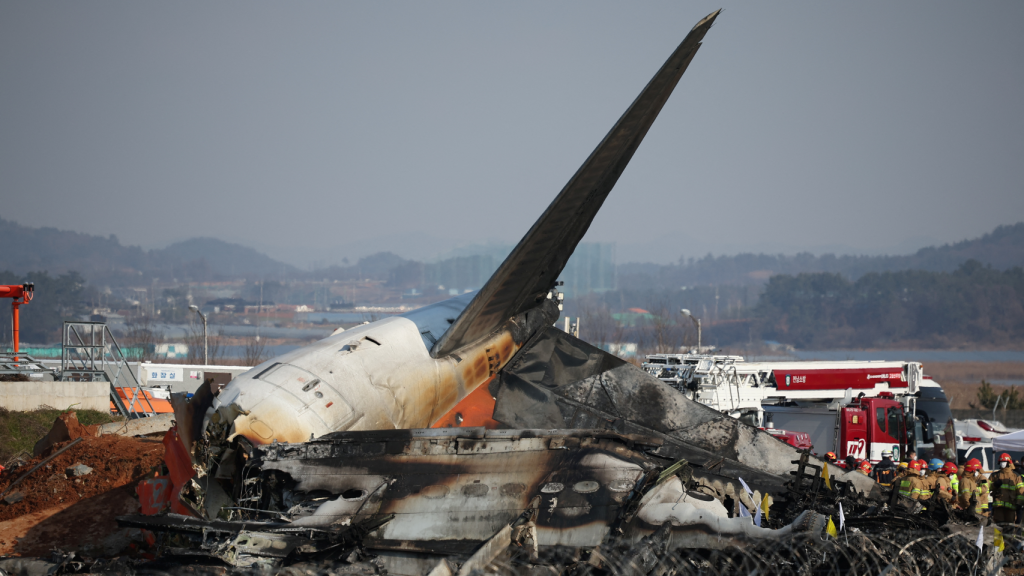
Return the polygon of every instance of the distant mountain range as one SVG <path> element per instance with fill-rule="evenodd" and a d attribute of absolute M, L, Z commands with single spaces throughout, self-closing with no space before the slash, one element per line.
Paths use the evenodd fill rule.
<path fill-rule="evenodd" d="M 0 237 L 5 238 L 5 248 L 0 254 L 0 269 L 22 274 L 31 271 L 47 271 L 54 275 L 75 270 L 94 285 L 134 285 L 147 284 L 155 278 L 166 280 L 211 280 L 236 278 L 291 277 L 300 273 L 295 267 L 275 260 L 251 248 L 211 238 L 195 238 L 173 244 L 165 248 L 147 251 L 139 247 L 122 245 L 114 234 L 104 237 L 46 227 L 36 228 L 27 227 L 8 220 L 0 219 Z"/>
<path fill-rule="evenodd" d="M 337 279 L 368 278 L 391 281 L 408 276 L 423 265 L 387 252 L 369 256 L 352 265 L 308 272 L 271 258 L 251 248 L 212 238 L 195 238 L 173 244 L 165 248 L 146 251 L 139 247 L 122 245 L 114 234 L 106 237 L 48 228 L 31 228 L 0 218 L 0 237 L 5 238 L 5 248 L 0 254 L 0 269 L 18 274 L 44 270 L 54 274 L 75 270 L 94 285 L 145 285 L 158 278 L 162 281 L 211 281 L 241 278 L 254 279 Z M 798 274 L 804 272 L 834 272 L 856 279 L 870 272 L 905 270 L 953 271 L 966 260 L 973 259 L 1000 270 L 1024 265 L 1024 221 L 1013 225 L 1001 226 L 979 238 L 941 246 L 924 248 L 911 255 L 897 256 L 776 255 L 747 253 L 729 256 L 708 256 L 668 265 L 641 263 L 620 264 L 616 268 L 619 289 L 678 289 L 682 286 L 707 285 L 743 285 L 762 284 L 773 274 Z"/>
<path fill-rule="evenodd" d="M 979 238 L 939 246 L 922 248 L 912 255 L 892 256 L 861 256 L 825 254 L 818 256 L 808 253 L 792 255 L 778 255 L 746 253 L 728 256 L 708 256 L 667 265 L 644 263 L 621 264 L 617 266 L 618 287 L 622 289 L 660 289 L 702 285 L 740 285 L 763 284 L 771 275 L 822 272 L 840 273 L 854 281 L 867 273 L 906 270 L 920 270 L 938 272 L 952 272 L 964 262 L 973 259 L 1000 270 L 1024 265 L 1024 221 L 1016 224 L 1000 226 Z"/>

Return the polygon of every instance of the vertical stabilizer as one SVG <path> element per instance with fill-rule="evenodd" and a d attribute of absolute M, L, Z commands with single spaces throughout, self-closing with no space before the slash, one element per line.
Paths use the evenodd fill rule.
<path fill-rule="evenodd" d="M 452 325 L 434 345 L 432 351 L 434 357 L 443 356 L 490 333 L 512 317 L 535 306 L 554 285 L 569 258 L 586 232 L 595 216 L 701 45 L 701 41 L 720 11 L 716 11 L 698 22 L 511 253 Z"/>

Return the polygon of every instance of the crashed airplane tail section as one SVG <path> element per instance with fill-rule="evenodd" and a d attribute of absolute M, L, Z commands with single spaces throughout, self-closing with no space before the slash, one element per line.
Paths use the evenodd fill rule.
<path fill-rule="evenodd" d="M 551 292 L 562 269 L 690 63 L 719 12 L 713 12 L 694 27 L 481 290 L 470 300 L 462 296 L 398 317 L 394 317 L 344 331 L 255 367 L 228 384 L 207 410 L 191 412 L 204 420 L 201 427 L 194 426 L 185 410 L 175 410 L 187 444 L 197 429 L 213 431 L 214 441 L 229 441 L 240 435 L 251 443 L 298 442 L 333 431 L 427 427 L 501 370 L 527 340 L 557 319 L 559 312 Z"/>
<path fill-rule="evenodd" d="M 496 329 L 504 321 L 531 308 L 553 288 L 567 261 L 586 232 L 594 218 L 700 47 L 701 41 L 721 11 L 716 11 L 697 23 L 618 121 L 458 318 L 433 347 L 432 356 L 442 357 Z"/>

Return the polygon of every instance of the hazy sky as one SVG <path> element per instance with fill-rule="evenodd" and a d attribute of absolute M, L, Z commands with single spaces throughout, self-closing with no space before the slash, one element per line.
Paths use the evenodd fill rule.
<path fill-rule="evenodd" d="M 594 2 L 20 2 L 0 1 L 0 216 L 33 226 L 49 226 L 106 235 L 151 249 L 201 234 L 245 244 L 302 267 L 389 249 L 407 257 L 427 258 L 464 243 L 517 242 L 692 26 L 716 7 L 725 9 L 588 234 L 587 241 L 617 242 L 620 260 L 673 261 L 679 257 L 744 251 L 896 253 L 981 235 L 996 226 L 1024 220 L 1024 3 L 1020 2 Z"/>

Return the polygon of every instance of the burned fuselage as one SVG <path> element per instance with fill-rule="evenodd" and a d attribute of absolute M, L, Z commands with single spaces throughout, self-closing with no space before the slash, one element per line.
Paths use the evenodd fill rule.
<path fill-rule="evenodd" d="M 521 528 L 534 548 L 597 548 L 613 537 L 636 541 L 667 525 L 673 534 L 673 546 L 719 547 L 750 539 L 778 537 L 799 529 L 820 529 L 822 518 L 810 512 L 798 518 L 794 525 L 775 530 L 753 526 L 749 518 L 737 517 L 718 500 L 712 485 L 728 479 L 685 462 L 673 462 L 651 453 L 662 444 L 659 438 L 631 436 L 596 430 L 488 430 L 476 428 L 341 432 L 299 444 L 240 445 L 245 452 L 232 502 L 205 521 L 132 520 L 127 523 L 161 532 L 173 531 L 205 535 L 196 548 L 207 547 L 208 554 L 242 565 L 263 557 L 278 560 L 285 555 L 334 549 L 339 555 L 352 546 L 381 557 L 398 554 L 417 554 L 423 557 L 466 557 L 506 527 Z M 747 506 L 756 507 L 762 495 L 749 494 Z M 266 553 L 252 547 L 252 542 L 265 542 Z M 223 540 L 208 537 L 219 530 Z"/>

